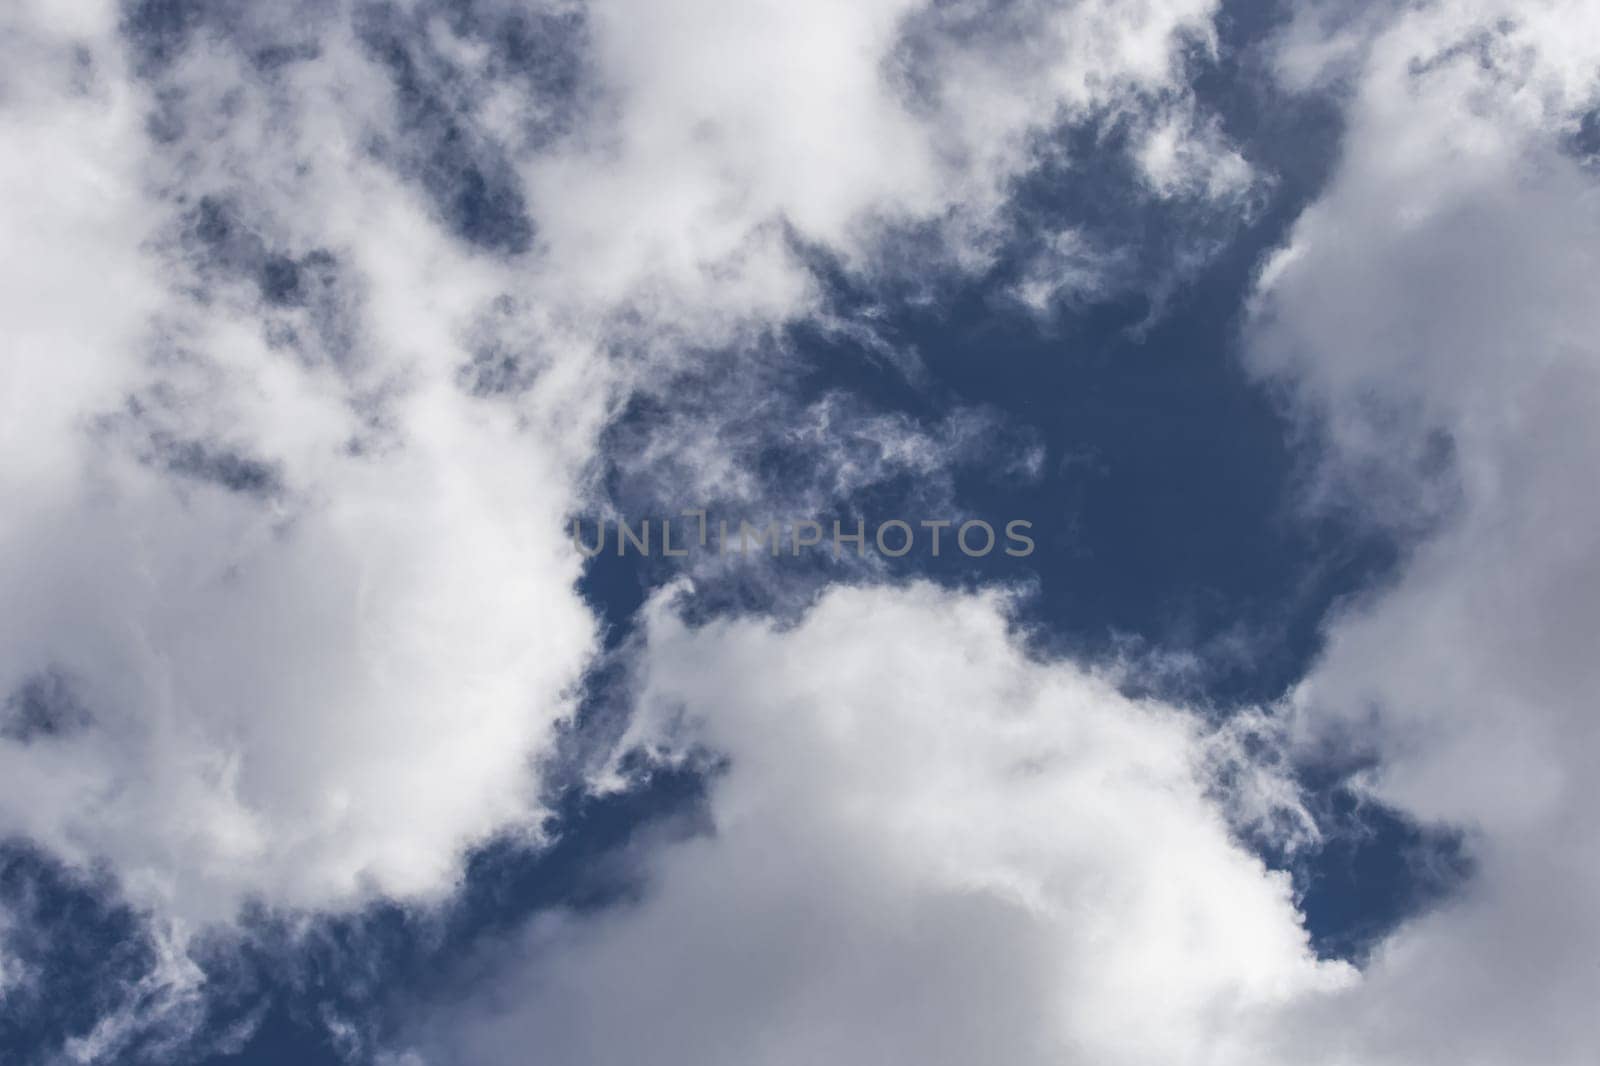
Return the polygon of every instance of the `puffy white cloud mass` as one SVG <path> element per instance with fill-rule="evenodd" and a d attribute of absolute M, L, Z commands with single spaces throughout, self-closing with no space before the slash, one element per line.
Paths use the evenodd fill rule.
<path fill-rule="evenodd" d="M 944 239 L 934 251 L 958 266 L 982 266 L 1004 234 L 1003 208 L 1014 180 L 1054 149 L 1047 135 L 1061 124 L 1120 114 L 1158 148 L 1141 156 L 1156 194 L 1203 186 L 1227 197 L 1249 180 L 1248 168 L 1191 107 L 1185 72 L 1188 52 L 1212 47 L 1212 0 L 1167 0 L 1155 3 L 927 3 L 922 0 L 826 0 L 805 5 L 765 0 L 730 7 L 705 0 L 603 0 L 587 7 L 602 117 L 557 150 L 528 160 L 524 170 L 551 255 L 575 287 L 651 303 L 688 302 L 676 313 L 703 326 L 694 313 L 708 307 L 775 313 L 807 305 L 815 296 L 791 237 L 821 245 L 856 269 L 905 269 L 875 254 L 877 240 L 893 230 L 934 226 Z"/>
<path fill-rule="evenodd" d="M 1420 820 L 1464 828 L 1476 874 L 1458 896 L 1391 933 L 1360 971 L 1312 960 L 1285 883 L 1232 842 L 1214 782 L 1216 738 L 1180 709 L 1126 701 L 1091 673 L 1020 652 L 996 601 L 918 589 L 834 590 L 791 629 L 746 618 L 689 630 L 658 603 L 643 651 L 639 740 L 671 753 L 699 743 L 730 758 L 709 799 L 708 833 L 640 849 L 648 885 L 632 907 L 541 918 L 492 968 L 495 996 L 436 1018 L 402 1060 L 513 1062 L 535 1045 L 549 1062 L 1037 1062 L 1431 1064 L 1589 1063 L 1600 1040 L 1594 1009 L 1600 940 L 1600 860 L 1595 838 L 1600 542 L 1592 474 L 1600 459 L 1600 354 L 1592 279 L 1600 276 L 1600 191 L 1576 131 L 1597 100 L 1595 15 L 1589 4 L 1431 5 L 1384 11 L 1342 24 L 1311 8 L 1279 40 L 1285 84 L 1344 93 L 1349 127 L 1336 173 L 1263 271 L 1245 356 L 1293 404 L 1322 460 L 1311 503 L 1355 509 L 1413 541 L 1394 582 L 1346 604 L 1330 624 L 1326 652 L 1286 703 L 1298 759 L 1373 757 L 1361 787 Z"/>
<path fill-rule="evenodd" d="M 377 894 L 433 899 L 450 888 L 461 851 L 493 833 L 537 826 L 537 762 L 589 659 L 594 628 L 560 524 L 586 497 L 598 433 L 627 387 L 698 347 L 731 344 L 816 307 L 802 242 L 868 270 L 881 233 L 930 226 L 951 263 L 983 262 L 1011 185 L 1059 124 L 1110 114 L 1173 136 L 1167 110 L 1199 126 L 1182 80 L 1186 54 L 1210 41 L 1211 0 L 1140 4 L 1013 4 L 995 21 L 971 5 L 907 3 L 481 3 L 464 14 L 425 4 L 197 5 L 26 0 L 0 13 L 0 218 L 8 249 L 0 291 L 5 350 L 0 391 L 0 700 L 0 833 L 25 835 L 72 862 L 104 861 L 139 902 L 191 923 L 227 917 L 246 898 L 293 907 L 341 907 Z M 1171 171 L 1232 150 L 1206 132 L 1192 151 L 1163 150 L 1154 189 L 1185 183 Z"/>
<path fill-rule="evenodd" d="M 516 402 L 481 399 L 457 387 L 457 365 L 467 358 L 465 319 L 512 278 L 464 255 L 336 128 L 250 126 L 245 95 L 225 128 L 192 114 L 195 159 L 157 160 L 145 132 L 149 96 L 121 73 L 114 49 L 70 26 L 57 38 L 26 24 L 6 37 L 7 51 L 37 66 L 12 67 L 0 115 L 5 143 L 0 214 L 10 243 L 0 311 L 6 324 L 0 483 L 8 508 L 0 533 L 0 669 L 7 724 L 0 742 L 0 831 L 28 836 L 72 862 L 107 861 L 137 899 L 189 920 L 225 917 L 243 897 L 318 907 L 378 892 L 427 896 L 449 888 L 460 849 L 534 810 L 529 767 L 586 659 L 593 623 L 571 587 L 579 569 L 558 533 L 584 443 L 583 393 L 558 371 Z M 308 176 L 293 175 L 302 153 L 320 162 Z M 312 92 L 293 106 L 316 112 Z"/>
<path fill-rule="evenodd" d="M 446 895 L 473 843 L 540 825 L 538 768 L 592 658 L 596 625 L 561 520 L 591 499 L 599 440 L 622 401 L 709 348 L 739 349 L 824 306 L 806 249 L 864 275 L 901 269 L 983 271 L 1008 237 L 1007 199 L 1065 124 L 1123 122 L 1144 194 L 1236 202 L 1256 178 L 1186 87 L 1186 63 L 1213 46 L 1210 0 L 1148 2 L 480 3 L 463 19 L 427 4 L 200 5 L 164 22 L 141 4 L 23 2 L 0 12 L 0 322 L 0 835 L 23 835 L 71 864 L 99 864 L 176 929 L 151 996 L 179 1015 L 196 1008 L 183 927 L 229 918 L 248 900 L 307 910 Z M 640 640 L 635 741 L 672 760 L 699 746 L 728 758 L 708 797 L 711 833 L 640 846 L 641 898 L 622 907 L 541 917 L 495 960 L 486 999 L 424 1020 L 407 1055 L 435 1062 L 730 1062 L 1581 1064 L 1593 1059 L 1599 941 L 1594 633 L 1600 630 L 1596 306 L 1600 196 L 1577 133 L 1596 102 L 1597 16 L 1591 4 L 1412 4 L 1342 19 L 1310 6 L 1279 38 L 1284 83 L 1345 94 L 1348 129 L 1336 173 L 1263 272 L 1246 358 L 1284 391 L 1326 453 L 1316 502 L 1354 508 L 1418 539 L 1394 583 L 1345 607 L 1289 709 L 1302 759 L 1360 746 L 1376 759 L 1365 787 L 1416 817 L 1466 827 L 1479 872 L 1463 895 L 1392 934 L 1361 973 L 1312 953 L 1289 884 L 1235 839 L 1243 800 L 1294 806 L 1285 783 L 1264 777 L 1222 796 L 1218 763 L 1249 771 L 1231 739 L 1184 709 L 1124 698 L 1106 677 L 1025 652 L 998 594 L 835 588 L 792 626 L 751 617 L 688 628 L 660 596 Z M 1063 230 L 1024 281 L 1026 304 L 1096 289 L 1097 243 Z M 852 432 L 883 441 L 884 470 L 926 470 L 937 441 L 870 419 Z M 140 1019 L 115 1015 L 71 1053 L 112 1057 Z M 505 50 L 531 19 L 554 51 L 521 66 Z M 663 420 L 693 439 L 744 441 L 739 421 L 710 428 Z M 820 499 L 873 473 L 843 467 L 816 483 Z M 739 482 L 739 471 L 690 467 L 684 483 Z M 0 959 L 0 986 L 28 979 Z"/>
<path fill-rule="evenodd" d="M 751 617 L 687 629 L 663 596 L 651 608 L 633 741 L 669 759 L 704 746 L 729 758 L 711 793 L 708 830 L 686 841 L 644 848 L 648 880 L 640 902 L 592 914 L 541 917 L 492 971 L 491 991 L 435 1025 L 412 1054 L 428 1062 L 523 1062 L 533 1047 L 548 1064 L 648 1061 L 667 1063 L 1266 1063 L 1277 1012 L 1296 998 L 1327 994 L 1354 979 L 1347 964 L 1314 959 L 1285 874 L 1270 872 L 1236 840 L 1210 790 L 1219 740 L 1187 711 L 1121 697 L 1111 682 L 1068 663 L 1031 659 L 1010 629 L 1004 599 L 916 587 L 833 589 L 792 629 Z"/>
<path fill-rule="evenodd" d="M 1594 766 L 1599 757 L 1600 507 L 1594 489 L 1600 451 L 1600 307 L 1600 183 L 1571 136 L 1600 96 L 1600 14 L 1592 4 L 1423 5 L 1376 32 L 1361 26 L 1334 65 L 1290 41 L 1284 63 L 1302 81 L 1331 71 L 1351 81 L 1345 155 L 1329 187 L 1266 270 L 1249 353 L 1256 368 L 1280 381 L 1329 448 L 1320 499 L 1423 534 L 1394 584 L 1348 605 L 1331 627 L 1325 656 L 1293 696 L 1305 752 L 1365 750 L 1378 759 L 1366 787 L 1414 816 L 1467 828 L 1478 873 L 1458 900 L 1402 929 L 1377 952 L 1358 993 L 1319 1021 L 1322 1042 L 1352 1063 L 1590 1063 L 1600 1042 L 1594 1003 L 1600 988 L 1600 846 L 1592 825 L 1600 810 Z"/>

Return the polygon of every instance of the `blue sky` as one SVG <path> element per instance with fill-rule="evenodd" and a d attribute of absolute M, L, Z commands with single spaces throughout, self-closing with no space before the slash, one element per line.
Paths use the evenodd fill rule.
<path fill-rule="evenodd" d="M 1594 304 L 1600 25 L 1586 4 L 978 0 L 719 4 L 704 0 L 223 3 L 22 3 L 0 18 L 0 230 L 7 240 L 0 480 L 0 1060 L 21 1063 L 928 1063 L 1589 1063 L 1600 863 L 1591 832 L 1600 546 L 1591 491 L 1600 372 Z M 817 523 L 824 543 L 805 552 L 581 554 L 569 534 L 699 510 L 733 525 Z M 958 526 L 1029 522 L 1027 555 L 953 551 Z M 898 518 L 918 533 L 903 557 L 871 549 L 872 530 Z M 833 522 L 868 530 L 864 554 L 828 549 Z M 921 522 L 950 522 L 936 557 Z"/>

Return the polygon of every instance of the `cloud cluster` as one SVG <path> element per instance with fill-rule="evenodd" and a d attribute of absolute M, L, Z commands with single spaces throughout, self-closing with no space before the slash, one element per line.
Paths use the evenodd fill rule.
<path fill-rule="evenodd" d="M 598 117 L 576 137 L 526 164 L 530 199 L 551 253 L 571 285 L 659 308 L 670 302 L 681 321 L 707 327 L 707 309 L 769 316 L 806 310 L 818 298 L 794 240 L 825 247 L 851 269 L 880 272 L 906 269 L 876 251 L 885 235 L 933 228 L 941 240 L 926 249 L 958 269 L 980 268 L 1005 234 L 1003 213 L 1013 182 L 1054 150 L 1048 135 L 1065 124 L 1124 115 L 1161 147 L 1149 154 L 1153 191 L 1210 182 L 1213 170 L 1243 179 L 1232 148 L 1196 127 L 1186 82 L 1187 60 L 1211 47 L 1211 0 L 1176 0 L 1140 4 L 852 2 L 837 0 L 801 5 L 764 0 L 731 11 L 703 0 L 658 3 L 606 0 L 587 9 Z"/>
<path fill-rule="evenodd" d="M 1081 669 L 1024 655 L 995 601 L 912 588 L 835 590 L 789 629 L 746 618 L 687 629 L 660 600 L 648 628 L 637 740 L 668 758 L 702 746 L 728 756 L 703 837 L 641 849 L 648 885 L 638 904 L 597 915 L 548 915 L 492 966 L 493 994 L 435 1020 L 401 1061 L 511 1061 L 532 1042 L 554 1063 L 647 1057 L 699 1062 L 950 1061 L 1440 1063 L 1587 1062 L 1599 1040 L 1592 1010 L 1600 867 L 1590 826 L 1596 813 L 1593 633 L 1600 627 L 1600 544 L 1592 491 L 1600 368 L 1592 284 L 1600 226 L 1594 172 L 1572 140 L 1597 98 L 1588 8 L 1562 3 L 1496 11 L 1443 3 L 1356 21 L 1335 45 L 1308 54 L 1303 25 L 1282 36 L 1282 76 L 1302 89 L 1328 77 L 1347 95 L 1348 135 L 1333 179 L 1264 269 L 1246 345 L 1251 368 L 1282 390 L 1320 451 L 1311 504 L 1353 509 L 1412 543 L 1395 582 L 1345 606 L 1318 664 L 1287 702 L 1298 760 L 1372 760 L 1359 786 L 1417 819 L 1464 828 L 1477 874 L 1462 894 L 1387 938 L 1361 973 L 1312 959 L 1286 886 L 1231 839 L 1224 814 L 1252 818 L 1208 791 L 1229 762 L 1183 710 L 1130 702 Z M 1292 814 L 1292 795 L 1271 779 L 1242 792 Z"/>
<path fill-rule="evenodd" d="M 205 46 L 174 60 L 184 128 L 154 141 L 148 127 L 158 93 L 128 75 L 111 10 L 78 27 L 23 9 L 5 47 L 21 66 L 0 107 L 5 128 L 4 225 L 13 242 L 3 296 L 8 346 L 0 481 L 9 509 L 0 537 L 0 685 L 7 717 L 0 743 L 0 831 L 28 837 L 74 863 L 107 862 L 135 899 L 183 922 L 226 918 L 247 898 L 284 906 L 341 906 L 376 893 L 432 898 L 450 889 L 462 849 L 496 831 L 529 825 L 538 810 L 531 768 L 587 659 L 594 623 L 572 587 L 580 568 L 559 532 L 603 400 L 576 348 L 522 397 L 480 397 L 458 385 L 482 308 L 515 284 L 507 268 L 469 255 L 367 152 L 335 106 L 334 61 L 304 71 L 295 92 L 257 76 L 235 50 Z"/>
<path fill-rule="evenodd" d="M 804 245 L 862 264 L 886 231 L 932 226 L 953 263 L 983 258 L 1013 179 L 1034 163 L 1038 139 L 1065 121 L 1185 106 L 1184 57 L 1207 46 L 1211 4 L 1005 4 L 997 21 L 965 4 L 512 4 L 201 5 L 151 2 L 12 5 L 5 16 L 3 207 L 11 248 L 1 310 L 8 328 L 0 475 L 11 513 L 0 535 L 1 831 L 27 836 L 74 862 L 106 861 L 138 899 L 191 922 L 224 918 L 247 898 L 294 907 L 344 906 L 375 894 L 428 898 L 449 890 L 461 851 L 494 832 L 537 824 L 536 762 L 588 659 L 594 627 L 560 520 L 582 501 L 601 426 L 628 388 L 697 350 L 760 333 L 816 306 Z"/>
<path fill-rule="evenodd" d="M 1209 795 L 1208 730 L 1184 710 L 1122 698 L 1109 682 L 1068 663 L 1032 660 L 1010 628 L 1004 599 L 913 587 L 833 589 L 793 628 L 747 617 L 687 629 L 664 595 L 651 606 L 633 741 L 667 760 L 707 748 L 729 759 L 711 794 L 708 830 L 688 841 L 643 848 L 648 883 L 640 902 L 594 915 L 545 915 L 490 968 L 491 988 L 417 1038 L 423 1061 L 521 1062 L 532 1045 L 551 1064 L 631 1061 L 703 1063 L 1264 1062 L 1270 1023 L 1284 1002 L 1337 990 L 1355 977 L 1344 963 L 1318 961 L 1309 949 L 1285 874 L 1268 872 L 1237 840 Z"/>
<path fill-rule="evenodd" d="M 150 995 L 180 1014 L 194 1006 L 185 927 L 230 918 L 248 901 L 312 910 L 445 896 L 473 844 L 540 826 L 539 772 L 597 644 L 563 519 L 594 500 L 606 444 L 627 444 L 654 500 L 692 489 L 773 508 L 786 482 L 813 508 L 910 473 L 932 481 L 991 428 L 968 412 L 922 427 L 832 397 L 772 400 L 772 433 L 746 401 L 789 380 L 738 358 L 826 305 L 816 259 L 852 275 L 985 270 L 1011 237 L 1010 197 L 1074 124 L 1122 123 L 1143 195 L 1237 203 L 1255 178 L 1185 85 L 1187 64 L 1213 47 L 1210 1 L 933 3 L 480 0 L 464 5 L 11 4 L 0 25 L 0 224 L 9 239 L 0 308 L 7 329 L 0 422 L 0 828 L 77 865 L 101 864 L 166 925 Z M 1468 894 L 1392 936 L 1363 975 L 1311 952 L 1285 875 L 1267 870 L 1235 837 L 1295 811 L 1292 790 L 1265 776 L 1218 796 L 1219 774 L 1256 771 L 1193 713 L 1124 697 L 1092 671 L 1028 655 L 999 597 L 913 588 L 835 588 L 791 626 L 751 617 L 690 627 L 658 596 L 641 635 L 634 743 L 669 761 L 709 750 L 728 761 L 710 791 L 711 833 L 639 848 L 647 890 L 631 906 L 541 918 L 494 965 L 487 1001 L 428 1019 L 409 1054 L 431 1060 L 593 1062 L 1579 1062 L 1600 1040 L 1591 1010 L 1600 872 L 1593 836 L 1600 547 L 1591 473 L 1600 457 L 1596 178 L 1573 142 L 1596 103 L 1594 13 L 1581 3 L 1416 6 L 1339 23 L 1309 7 L 1279 40 L 1285 84 L 1347 94 L 1343 161 L 1262 276 L 1246 357 L 1287 396 L 1325 452 L 1316 499 L 1419 538 L 1395 585 L 1347 607 L 1291 707 L 1300 757 L 1372 756 L 1369 790 L 1420 819 L 1466 826 L 1482 871 Z M 1067 230 L 1052 234 L 1017 292 L 1033 307 L 1097 287 L 1098 245 Z M 765 483 L 750 460 L 816 444 L 809 477 Z M 139 1018 L 115 1015 L 69 1051 L 112 1056 Z M 630 437 L 614 420 L 639 395 L 665 407 L 652 431 Z M 704 382 L 709 351 L 731 384 L 685 397 L 676 383 Z M 25 978 L 0 958 L 0 991 Z"/>
<path fill-rule="evenodd" d="M 1569 137 L 1600 99 L 1595 11 L 1590 4 L 1426 5 L 1348 43 L 1342 68 L 1291 44 L 1283 59 L 1296 78 L 1334 70 L 1349 82 L 1349 127 L 1343 159 L 1326 193 L 1299 221 L 1288 244 L 1266 268 L 1249 351 L 1254 367 L 1281 383 L 1327 449 L 1318 500 L 1421 535 L 1395 584 L 1348 606 L 1330 629 L 1326 654 L 1293 696 L 1302 748 L 1309 759 L 1358 753 L 1377 758 L 1365 787 L 1417 818 L 1465 827 L 1479 872 L 1462 898 L 1403 929 L 1379 950 L 1359 994 L 1322 1020 L 1328 1044 L 1361 1063 L 1584 1063 L 1600 1041 L 1592 1009 L 1600 934 L 1600 856 L 1591 827 L 1600 807 L 1592 766 L 1600 751 L 1593 635 L 1600 627 L 1600 523 L 1592 483 L 1600 447 L 1594 412 L 1600 397 L 1600 324 L 1592 289 L 1600 270 L 1600 186 Z"/>

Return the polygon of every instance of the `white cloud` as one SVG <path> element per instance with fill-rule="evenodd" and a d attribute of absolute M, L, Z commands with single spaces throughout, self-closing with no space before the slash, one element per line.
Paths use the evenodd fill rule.
<path fill-rule="evenodd" d="M 1105 3 L 925 4 L 910 0 L 748 3 L 733 10 L 701 0 L 607 0 L 590 7 L 600 116 L 578 136 L 524 164 L 535 212 L 544 224 L 549 253 L 568 285 L 617 303 L 633 300 L 705 331 L 719 316 L 784 317 L 809 310 L 817 299 L 806 269 L 795 258 L 786 233 L 825 246 L 851 268 L 870 271 L 905 269 L 876 254 L 876 241 L 895 227 L 937 226 L 943 254 L 960 270 L 988 264 L 1012 183 L 1049 150 L 1038 141 L 1061 124 L 1124 111 L 1156 120 L 1188 107 L 1184 49 L 1210 42 L 1211 0 L 1122 5 Z M 1243 177 L 1241 160 L 1210 130 L 1170 147 L 1188 168 Z"/>
<path fill-rule="evenodd" d="M 1238 748 L 1175 709 L 1129 702 L 1071 664 L 1037 662 L 1018 650 L 995 601 L 921 590 L 835 590 L 792 629 L 746 620 L 688 630 L 659 602 L 648 634 L 637 739 L 677 752 L 696 741 L 731 758 L 709 799 L 712 833 L 640 851 L 648 887 L 636 906 L 540 920 L 499 963 L 492 1000 L 439 1019 L 420 1045 L 439 1061 L 515 1061 L 532 1045 L 554 1063 L 648 1058 L 670 1062 L 989 1061 L 1584 1064 L 1600 1044 L 1593 1011 L 1600 863 L 1590 826 L 1596 813 L 1593 633 L 1600 628 L 1600 520 L 1592 502 L 1600 371 L 1593 289 L 1600 223 L 1594 178 L 1559 147 L 1595 94 L 1587 7 L 1557 4 L 1500 9 L 1444 5 L 1408 9 L 1340 44 L 1337 76 L 1352 78 L 1345 154 L 1329 186 L 1264 273 L 1248 346 L 1252 367 L 1282 384 L 1329 447 L 1318 503 L 1361 506 L 1377 522 L 1426 533 L 1394 584 L 1344 608 L 1318 666 L 1290 700 L 1302 758 L 1354 744 L 1379 757 L 1366 787 L 1416 818 L 1464 826 L 1479 869 L 1462 895 L 1392 934 L 1362 974 L 1312 961 L 1285 885 L 1230 839 L 1224 812 L 1249 826 L 1296 808 L 1270 778 L 1227 797 L 1207 793 Z"/>
<path fill-rule="evenodd" d="M 4 228 L 12 240 L 2 311 L 7 330 L 5 445 L 0 471 L 9 517 L 0 534 L 0 688 L 13 702 L 30 687 L 72 707 L 62 728 L 0 739 L 0 831 L 27 835 L 72 862 L 108 861 L 137 901 L 190 923 L 226 917 L 247 897 L 285 906 L 344 906 L 377 892 L 428 899 L 450 890 L 463 848 L 506 827 L 527 827 L 538 813 L 531 768 L 586 661 L 594 624 L 572 587 L 579 568 L 559 529 L 604 402 L 578 351 L 517 400 L 470 397 L 454 383 L 470 318 L 515 276 L 467 255 L 370 159 L 329 100 L 344 92 L 334 60 L 309 68 L 294 93 L 252 81 L 227 49 L 203 47 L 182 62 L 178 81 L 221 94 L 198 93 L 170 156 L 156 152 L 144 134 L 150 96 L 126 77 L 109 36 L 59 37 L 26 21 L 7 41 L 20 63 L 42 55 L 39 74 L 5 97 Z M 204 194 L 239 201 L 225 225 L 292 261 L 325 247 L 338 272 L 322 302 L 274 308 L 257 285 L 258 262 L 218 264 L 183 236 Z M 351 337 L 327 335 L 324 312 L 354 324 Z"/>
<path fill-rule="evenodd" d="M 1256 368 L 1282 381 L 1330 447 L 1324 500 L 1360 507 L 1378 521 L 1428 532 L 1393 585 L 1349 606 L 1331 627 L 1326 654 L 1294 696 L 1302 742 L 1313 756 L 1322 745 L 1368 747 L 1380 759 L 1368 787 L 1415 817 L 1466 827 L 1479 871 L 1459 900 L 1406 926 L 1380 948 L 1359 991 L 1316 1014 L 1317 1038 L 1333 1061 L 1416 1063 L 1588 1063 L 1600 1041 L 1592 1005 L 1600 943 L 1600 857 L 1590 825 L 1600 808 L 1592 767 L 1600 751 L 1593 696 L 1600 688 L 1592 637 L 1600 628 L 1600 514 L 1592 487 L 1600 452 L 1600 315 L 1593 297 L 1600 266 L 1600 186 L 1560 145 L 1582 109 L 1595 105 L 1600 47 L 1593 4 L 1431 5 L 1406 12 L 1364 42 L 1353 70 L 1345 155 L 1325 195 L 1308 210 L 1264 278 L 1250 352 Z"/>
<path fill-rule="evenodd" d="M 0 736 L 0 831 L 25 834 L 71 861 L 108 863 L 139 902 L 175 920 L 146 998 L 181 1023 L 196 1004 L 183 923 L 227 918 L 248 897 L 287 907 L 342 908 L 375 894 L 438 899 L 473 841 L 537 824 L 537 762 L 591 652 L 593 627 L 560 519 L 581 500 L 598 433 L 619 397 L 689 351 L 747 340 L 818 306 L 790 236 L 821 244 L 853 270 L 885 270 L 884 234 L 927 225 L 958 269 L 987 264 L 1011 188 L 1057 123 L 1123 113 L 1142 131 L 1134 161 L 1155 193 L 1237 203 L 1250 175 L 1183 89 L 1183 49 L 1208 43 L 1211 3 L 962 5 L 609 3 L 590 9 L 585 81 L 569 126 L 548 132 L 550 101 L 477 75 L 448 83 L 450 115 L 508 159 L 537 231 L 525 254 L 473 252 L 405 156 L 371 150 L 407 132 L 394 84 L 337 11 L 314 21 L 256 12 L 249 33 L 316 42 L 318 54 L 265 77 L 226 38 L 201 36 L 161 74 L 166 142 L 147 133 L 157 95 L 122 67 L 112 5 L 12 6 L 0 42 L 0 225 L 9 239 L 0 310 L 8 331 L 0 416 L 0 692 L 26 721 Z M 1083 669 L 1023 654 L 996 599 L 911 590 L 836 590 L 792 629 L 747 619 L 689 631 L 660 603 L 649 628 L 637 740 L 704 744 L 732 759 L 710 798 L 715 834 L 642 850 L 649 891 L 636 906 L 538 922 L 501 966 L 500 1009 L 439 1020 L 422 1050 L 517 1062 L 532 1043 L 551 1061 L 934 1061 L 1584 1063 L 1600 1039 L 1591 1007 L 1599 948 L 1594 633 L 1600 626 L 1596 310 L 1600 213 L 1594 178 L 1559 147 L 1596 98 L 1596 15 L 1589 4 L 1425 5 L 1350 22 L 1329 45 L 1314 10 L 1283 37 L 1282 72 L 1300 87 L 1347 82 L 1349 130 L 1340 168 L 1264 274 L 1249 348 L 1253 367 L 1285 384 L 1331 447 L 1322 498 L 1428 534 L 1393 586 L 1347 608 L 1293 706 L 1304 752 L 1355 741 L 1376 749 L 1372 791 L 1414 815 L 1468 827 L 1480 871 L 1464 896 L 1389 938 L 1364 975 L 1312 959 L 1287 884 L 1234 841 L 1229 822 L 1309 833 L 1281 780 L 1215 794 L 1236 747 L 1179 709 L 1129 701 Z M 877 467 L 835 455 L 813 498 L 830 499 L 875 476 L 949 462 L 927 435 L 869 417 L 850 431 L 880 448 Z M 1021 289 L 1042 306 L 1064 285 L 1093 291 L 1096 248 L 1065 231 Z M 113 1055 L 151 1010 L 110 1017 L 67 1052 Z M 463 389 L 460 369 L 487 350 L 509 361 L 509 388 Z M 427 34 L 464 71 L 482 65 L 481 46 L 436 21 Z M 682 484 L 739 483 L 738 468 L 689 469 Z M 819 434 L 838 409 L 820 404 L 790 434 Z M 738 422 L 675 430 L 726 442 Z"/>
<path fill-rule="evenodd" d="M 601 354 L 622 347 L 675 356 L 686 346 L 726 343 L 810 310 L 815 296 L 788 232 L 861 262 L 884 226 L 933 221 L 963 248 L 992 228 L 1011 179 L 1031 164 L 1030 136 L 1101 109 L 1146 107 L 1179 91 L 1183 47 L 1208 38 L 1209 0 L 1144 5 L 1022 4 L 984 31 L 965 5 L 607 3 L 587 9 L 578 97 L 563 126 L 550 98 L 489 74 L 486 46 L 422 7 L 361 15 L 415 28 L 406 89 L 340 8 L 207 11 L 135 49 L 149 80 L 133 78 L 112 3 L 9 9 L 0 178 L 10 254 L 1 310 L 7 327 L 1 479 L 13 516 L 0 534 L 0 689 L 13 694 L 42 678 L 72 704 L 73 728 L 0 743 L 0 830 L 26 834 L 73 861 L 107 860 L 140 900 L 196 921 L 222 918 L 248 896 L 287 906 L 342 906 L 375 893 L 429 897 L 448 890 L 463 847 L 537 816 L 531 769 L 587 660 L 594 622 L 572 588 L 579 566 L 560 529 L 619 388 L 654 365 Z M 458 149 L 505 159 L 535 228 L 527 254 L 475 253 L 439 192 L 460 192 L 422 140 L 447 126 Z M 484 346 L 507 354 L 515 387 L 469 395 L 457 375 Z"/>
<path fill-rule="evenodd" d="M 1256 179 L 1245 159 L 1228 144 L 1215 118 L 1203 121 L 1189 109 L 1174 109 L 1160 115 L 1141 133 L 1135 157 L 1145 179 L 1163 196 L 1189 195 L 1222 202 L 1238 199 L 1250 192 Z"/>
<path fill-rule="evenodd" d="M 749 618 L 685 629 L 663 597 L 652 608 L 633 740 L 671 759 L 701 744 L 731 760 L 711 791 L 708 833 L 642 849 L 646 886 L 640 902 L 591 915 L 553 915 L 537 921 L 499 964 L 489 997 L 440 1021 L 419 1048 L 433 1061 L 516 1062 L 532 1047 L 550 1064 L 648 1060 L 666 1063 L 943 1062 L 1262 1063 L 1269 1024 L 1283 1003 L 1346 985 L 1354 971 L 1313 959 L 1284 874 L 1269 872 L 1234 839 L 1222 811 L 1211 801 L 1206 729 L 1184 710 L 1122 698 L 1108 682 L 1067 663 L 1031 659 L 1010 631 L 1004 599 L 919 587 L 834 589 L 792 629 Z"/>

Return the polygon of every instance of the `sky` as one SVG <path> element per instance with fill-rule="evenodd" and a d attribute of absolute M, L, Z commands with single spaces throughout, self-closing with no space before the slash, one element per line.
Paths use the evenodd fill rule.
<path fill-rule="evenodd" d="M 1097 1066 L 1588 1066 L 1600 1045 L 1600 791 L 1600 502 L 1600 10 L 1584 0 L 283 0 L 10 0 L 0 18 L 0 1063 L 312 1066 L 1090 1064 Z"/>

